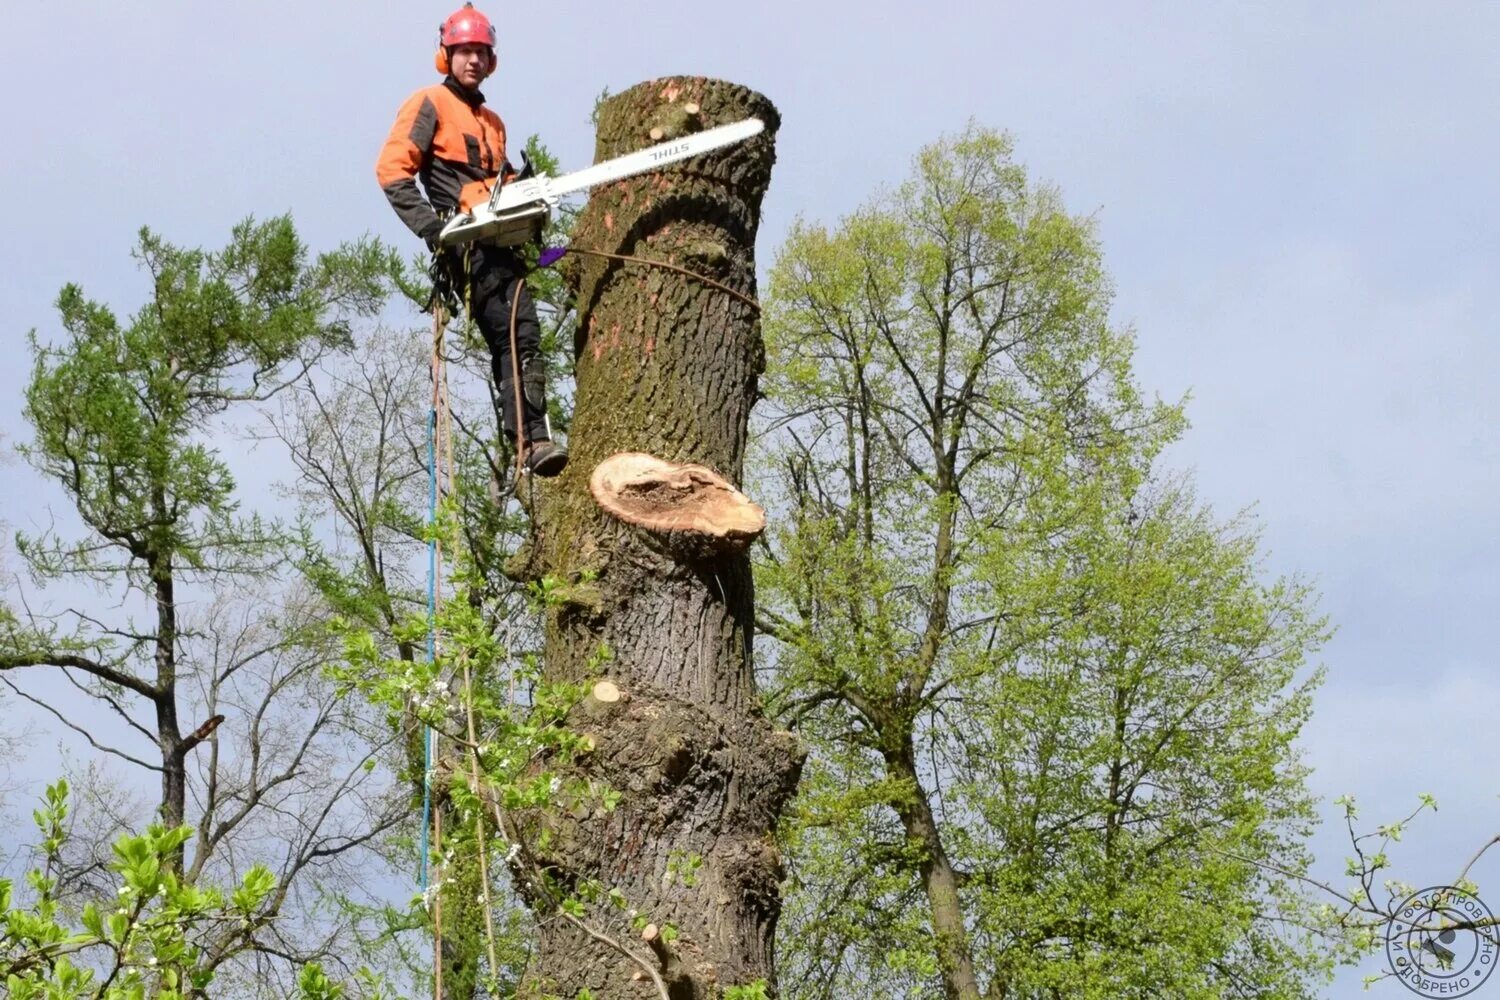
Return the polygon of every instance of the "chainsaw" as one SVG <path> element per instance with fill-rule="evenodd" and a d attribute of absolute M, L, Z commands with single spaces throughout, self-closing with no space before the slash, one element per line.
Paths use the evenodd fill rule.
<path fill-rule="evenodd" d="M 539 174 L 507 184 L 497 182 L 487 202 L 449 220 L 439 234 L 440 245 L 451 246 L 483 239 L 500 246 L 517 246 L 538 239 L 552 211 L 564 196 L 642 173 L 748 139 L 764 130 L 764 122 L 751 118 L 677 138 L 558 177 Z"/>

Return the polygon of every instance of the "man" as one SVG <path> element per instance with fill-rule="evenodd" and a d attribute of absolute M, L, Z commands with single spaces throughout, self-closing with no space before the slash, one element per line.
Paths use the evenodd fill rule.
<path fill-rule="evenodd" d="M 455 249 L 439 249 L 437 239 L 446 218 L 487 201 L 493 184 L 517 176 L 506 158 L 506 130 L 498 114 L 486 107 L 478 85 L 496 69 L 496 32 L 488 18 L 467 3 L 441 24 L 435 66 L 445 79 L 414 94 L 402 105 L 377 162 L 378 181 L 401 220 L 428 244 L 455 277 L 458 290 L 490 349 L 504 427 L 513 442 L 521 426 L 523 469 L 540 476 L 557 476 L 567 463 L 567 452 L 550 438 L 545 401 L 546 373 L 535 306 L 523 279 L 523 266 L 513 249 L 478 243 Z M 511 352 L 511 318 L 514 295 L 520 297 L 515 319 L 516 365 Z M 517 370 L 520 377 L 521 414 L 517 414 Z"/>

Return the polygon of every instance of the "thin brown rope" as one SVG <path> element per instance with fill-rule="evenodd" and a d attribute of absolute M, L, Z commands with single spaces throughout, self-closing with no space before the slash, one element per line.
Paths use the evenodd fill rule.
<path fill-rule="evenodd" d="M 509 340 L 513 387 L 514 391 L 514 411 L 516 443 L 516 472 L 518 479 L 524 472 L 525 447 L 524 416 L 522 406 L 523 393 L 518 352 L 517 333 L 519 302 L 524 287 L 525 275 L 516 278 L 512 286 L 512 299 L 509 326 Z"/>

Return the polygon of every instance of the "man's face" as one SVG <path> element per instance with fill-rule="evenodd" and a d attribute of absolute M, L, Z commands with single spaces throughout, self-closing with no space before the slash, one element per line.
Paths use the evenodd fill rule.
<path fill-rule="evenodd" d="M 476 89 L 489 73 L 491 57 L 489 47 L 475 43 L 469 43 L 454 47 L 450 54 L 450 70 L 455 79 L 463 86 L 470 89 Z"/>

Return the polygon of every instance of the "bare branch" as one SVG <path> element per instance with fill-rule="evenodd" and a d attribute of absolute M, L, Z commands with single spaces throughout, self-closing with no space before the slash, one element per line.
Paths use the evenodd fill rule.
<path fill-rule="evenodd" d="M 68 728 L 82 736 L 92 746 L 99 751 L 113 755 L 144 768 L 158 772 L 165 771 L 161 764 L 153 764 L 114 748 L 100 743 L 85 729 L 72 722 L 54 707 L 22 690 L 7 678 L 0 677 L 0 683 L 4 683 L 19 697 L 45 710 Z"/>
<path fill-rule="evenodd" d="M 119 669 L 78 654 L 59 651 L 38 651 L 22 653 L 0 654 L 0 671 L 36 666 L 72 667 L 133 691 L 147 698 L 155 699 L 162 693 L 158 687 Z"/>

